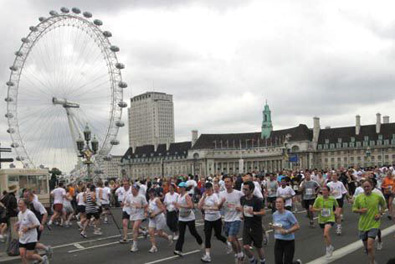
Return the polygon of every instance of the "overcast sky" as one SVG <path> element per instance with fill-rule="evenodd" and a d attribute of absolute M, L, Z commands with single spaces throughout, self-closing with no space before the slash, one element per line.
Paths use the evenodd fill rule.
<path fill-rule="evenodd" d="M 363 125 L 374 123 L 377 112 L 395 118 L 394 90 L 395 82 L 395 19 L 393 12 L 395 5 L 394 1 L 382 1 L 378 4 L 373 1 L 328 1 L 308 0 L 304 1 L 220 0 L 172 0 L 108 1 L 86 0 L 82 1 L 36 0 L 0 0 L 1 6 L 0 78 L 3 82 L 0 107 L 6 112 L 6 106 L 3 99 L 6 95 L 6 83 L 9 77 L 9 68 L 14 59 L 13 53 L 20 48 L 20 38 L 27 35 L 29 26 L 37 24 L 39 16 L 47 16 L 50 10 L 58 10 L 63 6 L 70 8 L 76 6 L 102 20 L 104 29 L 113 32 L 112 43 L 120 47 L 119 61 L 126 65 L 122 78 L 130 85 L 123 97 L 129 102 L 130 97 L 149 91 L 165 92 L 174 95 L 176 141 L 190 140 L 190 130 L 197 129 L 201 133 L 260 132 L 264 102 L 267 98 L 271 109 L 274 129 L 288 128 L 303 123 L 312 128 L 313 116 L 321 117 L 321 127 L 351 126 L 355 124 L 355 115 L 360 113 Z M 127 126 L 119 132 L 121 144 L 114 150 L 114 154 L 124 153 L 128 145 Z M 5 118 L 0 118 L 0 139 L 3 146 L 8 146 L 10 142 Z"/>

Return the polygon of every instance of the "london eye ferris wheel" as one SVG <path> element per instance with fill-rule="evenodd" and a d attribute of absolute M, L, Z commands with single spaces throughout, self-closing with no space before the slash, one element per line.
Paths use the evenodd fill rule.
<path fill-rule="evenodd" d="M 21 39 L 22 43 L 19 50 L 15 52 L 15 60 L 11 67 L 10 77 L 7 83 L 8 89 L 6 100 L 7 106 L 8 131 L 12 140 L 11 147 L 15 149 L 17 155 L 16 159 L 22 162 L 25 167 L 37 167 L 41 165 L 58 168 L 64 171 L 71 171 L 78 163 L 76 141 L 82 133 L 87 123 L 100 143 L 96 157 L 96 161 L 106 159 L 113 145 L 118 145 L 117 134 L 119 128 L 125 126 L 121 119 L 122 111 L 127 105 L 123 100 L 123 89 L 127 87 L 126 83 L 122 81 L 121 71 L 125 66 L 117 60 L 118 47 L 110 43 L 112 32 L 100 30 L 103 24 L 101 20 L 92 18 L 92 13 L 84 12 L 77 8 L 70 9 L 63 7 L 59 12 L 51 11 L 49 17 L 40 17 L 37 26 L 31 26 L 29 34 Z"/>

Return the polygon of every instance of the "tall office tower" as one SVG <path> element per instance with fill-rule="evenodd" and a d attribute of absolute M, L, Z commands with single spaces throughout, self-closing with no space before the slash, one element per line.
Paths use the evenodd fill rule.
<path fill-rule="evenodd" d="M 169 144 L 174 142 L 174 111 L 172 95 L 156 92 L 148 92 L 131 98 L 131 104 L 128 112 L 129 116 L 129 144 L 133 149 L 138 146 L 147 145 Z"/>

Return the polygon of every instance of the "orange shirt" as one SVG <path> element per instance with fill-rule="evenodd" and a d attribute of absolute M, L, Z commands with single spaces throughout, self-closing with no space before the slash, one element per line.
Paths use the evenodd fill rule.
<path fill-rule="evenodd" d="M 385 194 L 389 194 L 392 191 L 394 191 L 395 182 L 393 178 L 391 178 L 385 177 L 382 183 L 381 187 L 382 187 Z M 388 188 L 389 187 L 391 188 Z"/>
<path fill-rule="evenodd" d="M 74 187 L 69 187 L 69 192 L 72 197 L 76 196 L 75 195 L 75 191 Z"/>

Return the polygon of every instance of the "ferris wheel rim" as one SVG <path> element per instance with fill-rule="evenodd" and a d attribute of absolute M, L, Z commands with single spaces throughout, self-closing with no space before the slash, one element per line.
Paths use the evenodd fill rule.
<path fill-rule="evenodd" d="M 74 14 L 69 12 L 67 8 L 61 8 L 62 13 L 58 13 L 54 11 L 50 12 L 51 17 L 45 18 L 40 18 L 40 23 L 35 26 L 30 27 L 30 31 L 28 35 L 22 39 L 22 43 L 15 55 L 14 62 L 10 68 L 11 72 L 7 85 L 8 86 L 6 99 L 7 103 L 7 110 L 6 117 L 8 121 L 8 130 L 12 143 L 11 145 L 15 150 L 17 154 L 17 160 L 37 168 L 40 164 L 35 164 L 30 155 L 20 134 L 18 116 L 18 96 L 20 80 L 26 61 L 37 42 L 46 34 L 57 27 L 64 27 L 69 26 L 70 21 L 76 22 L 75 26 L 82 30 L 91 37 L 97 39 L 97 45 L 106 63 L 111 87 L 111 103 L 110 120 L 108 121 L 107 132 L 98 152 L 98 159 L 108 156 L 113 145 L 120 144 L 116 138 L 118 133 L 119 128 L 118 124 L 121 123 L 122 109 L 124 107 L 123 96 L 123 89 L 128 86 L 122 80 L 121 70 L 125 66 L 118 62 L 116 52 L 120 51 L 118 47 L 111 45 L 109 38 L 112 34 L 107 31 L 103 31 L 99 28 L 102 24 L 101 20 L 96 19 L 92 21 L 88 20 L 93 16 L 88 12 L 85 12 L 81 15 L 73 10 Z"/>

